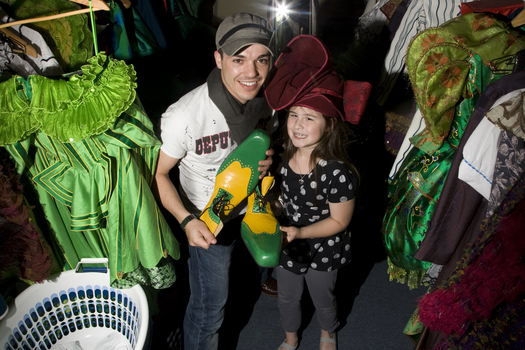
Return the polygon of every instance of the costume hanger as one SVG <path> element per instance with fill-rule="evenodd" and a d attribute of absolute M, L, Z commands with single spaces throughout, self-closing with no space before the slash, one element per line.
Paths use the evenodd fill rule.
<path fill-rule="evenodd" d="M 91 0 L 91 5 L 93 8 L 93 10 L 103 10 L 108 11 L 111 9 L 110 8 L 105 1 L 101 0 Z M 90 1 L 88 0 L 70 0 L 70 1 L 90 7 Z"/>
<path fill-rule="evenodd" d="M 91 8 L 88 8 L 72 11 L 59 14 L 41 17 L 33 18 L 5 23 L 0 25 L 0 29 L 8 27 L 15 25 L 38 22 L 56 19 L 75 15 L 85 13 L 92 11 L 101 11 L 99 10 L 109 11 L 110 9 L 108 5 L 102 0 L 69 0 L 83 5 L 90 6 L 91 3 Z"/>
<path fill-rule="evenodd" d="M 521 10 L 516 16 L 512 21 L 511 19 L 511 25 L 514 27 L 519 27 L 525 24 L 525 10 Z"/>
<path fill-rule="evenodd" d="M 33 47 L 15 33 L 12 29 L 8 28 L 0 28 L 0 32 L 5 36 L 7 41 L 12 43 L 16 46 L 12 47 L 12 52 L 19 53 L 23 53 L 31 56 L 37 59 L 38 55 L 34 47 Z"/>

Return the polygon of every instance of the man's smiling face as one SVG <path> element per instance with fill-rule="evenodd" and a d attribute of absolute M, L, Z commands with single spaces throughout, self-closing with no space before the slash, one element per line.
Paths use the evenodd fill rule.
<path fill-rule="evenodd" d="M 229 56 L 224 53 L 222 55 L 216 51 L 215 56 L 217 67 L 221 69 L 221 74 L 222 80 L 230 93 L 243 104 L 252 99 L 256 96 L 264 83 L 269 71 L 270 65 L 270 54 L 267 48 L 262 45 L 254 44 L 235 55 Z"/>

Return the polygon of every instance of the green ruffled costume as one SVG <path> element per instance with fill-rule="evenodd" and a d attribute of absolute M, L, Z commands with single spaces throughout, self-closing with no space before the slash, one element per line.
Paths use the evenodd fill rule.
<path fill-rule="evenodd" d="M 66 72 L 70 72 L 78 70 L 87 60 L 92 55 L 93 49 L 93 36 L 88 24 L 89 22 L 87 14 L 76 14 L 78 15 L 63 17 L 45 21 L 38 21 L 26 24 L 29 27 L 37 31 L 43 36 L 59 63 Z M 8 1 L 8 5 L 4 9 L 14 18 L 21 20 L 53 15 L 73 11 L 83 7 L 71 1 L 57 0 L 14 0 Z"/>
<path fill-rule="evenodd" d="M 507 55 L 511 55 L 525 48 L 525 41 L 518 32 L 509 29 L 505 23 L 496 20 L 487 14 L 470 13 L 458 17 L 436 28 L 429 28 L 414 37 L 408 49 L 406 63 L 416 100 L 426 124 L 426 129 L 409 140 L 414 145 L 389 186 L 388 195 L 390 199 L 384 218 L 382 232 L 388 258 L 390 279 L 396 279 L 412 288 L 417 287 L 431 263 L 417 260 L 414 256 L 426 233 L 456 150 L 480 94 L 488 84 L 511 72 L 512 66 L 504 62 L 498 65 L 496 74 L 491 61 Z"/>
<path fill-rule="evenodd" d="M 20 77 L 14 77 L 0 85 L 0 145 L 5 147 L 17 164 L 17 170 L 26 185 L 24 194 L 30 205 L 34 205 L 35 217 L 42 231 L 48 231 L 57 255 L 65 270 L 73 269 L 81 258 L 108 257 L 111 274 L 111 285 L 123 289 L 138 284 L 151 286 L 158 289 L 171 286 L 176 278 L 173 265 L 167 257 L 180 258 L 179 245 L 161 212 L 151 191 L 155 169 L 161 144 L 153 131 L 152 125 L 136 96 L 136 77 L 133 67 L 100 53 L 82 67 L 82 75 L 74 75 L 68 80 L 54 80 L 39 76 L 31 76 L 26 80 Z M 42 212 L 46 219 L 37 217 Z"/>

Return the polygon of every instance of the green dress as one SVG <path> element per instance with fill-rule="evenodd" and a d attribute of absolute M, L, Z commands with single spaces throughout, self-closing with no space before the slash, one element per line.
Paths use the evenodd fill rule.
<path fill-rule="evenodd" d="M 525 40 L 503 23 L 486 14 L 470 13 L 456 18 L 436 28 L 429 28 L 414 37 L 408 49 L 406 62 L 416 101 L 426 123 L 426 129 L 409 140 L 414 146 L 391 182 L 388 191 L 389 201 L 382 225 L 383 239 L 388 258 L 390 279 L 396 279 L 412 288 L 417 287 L 431 263 L 415 259 L 414 255 L 425 236 L 456 150 L 480 94 L 488 84 L 511 72 L 512 64 L 498 58 L 513 54 L 525 48 Z"/>
<path fill-rule="evenodd" d="M 112 286 L 122 288 L 140 284 L 160 289 L 171 286 L 176 278 L 173 264 L 168 257 L 179 259 L 179 245 L 161 212 L 151 190 L 156 165 L 161 144 L 153 131 L 152 125 L 136 96 L 136 80 L 134 68 L 121 61 L 111 59 L 100 53 L 82 67 L 83 75 L 74 75 L 68 80 L 56 80 L 32 75 L 27 80 L 16 76 L 0 85 L 1 113 L 0 144 L 6 148 L 17 165 L 17 170 L 26 184 L 25 196 L 29 204 L 35 206 L 35 215 L 42 230 L 47 231 L 64 270 L 73 269 L 81 258 L 108 257 Z M 38 218 L 39 213 L 46 218 Z"/>
<path fill-rule="evenodd" d="M 76 15 L 63 17 L 50 20 L 32 22 L 25 25 L 37 31 L 41 34 L 65 72 L 70 72 L 78 70 L 92 54 L 94 38 L 89 25 L 88 14 L 78 14 Z M 79 5 L 71 1 L 57 0 L 11 0 L 2 2 L 3 9 L 10 14 L 9 15 L 18 20 L 22 20 L 53 15 L 74 11 L 80 9 Z"/>

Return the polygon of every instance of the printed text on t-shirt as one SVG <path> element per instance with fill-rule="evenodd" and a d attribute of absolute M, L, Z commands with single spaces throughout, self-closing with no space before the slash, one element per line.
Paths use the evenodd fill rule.
<path fill-rule="evenodd" d="M 220 147 L 222 149 L 227 149 L 230 145 L 231 140 L 231 136 L 229 131 L 225 131 L 218 134 L 215 134 L 210 136 L 206 136 L 196 140 L 195 147 L 195 153 L 199 155 L 203 154 L 209 154 L 217 151 L 217 147 Z"/>

